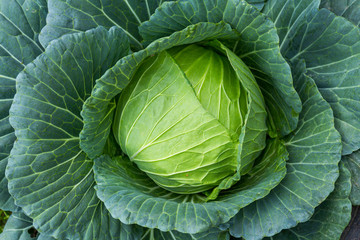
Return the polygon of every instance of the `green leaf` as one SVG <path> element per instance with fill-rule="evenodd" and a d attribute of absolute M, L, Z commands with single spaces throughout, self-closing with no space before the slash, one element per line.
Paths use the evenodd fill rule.
<path fill-rule="evenodd" d="M 163 232 L 158 230 L 159 229 L 148 229 L 144 234 L 142 237 L 142 240 L 171 240 L 169 239 L 178 240 L 210 240 L 208 239 L 215 240 L 229 240 L 229 233 L 227 232 L 223 232 L 216 228 L 213 228 L 209 230 L 208 231 L 196 234 L 186 234 L 176 231 Z"/>
<path fill-rule="evenodd" d="M 238 161 L 240 161 L 241 175 L 243 175 L 250 171 L 256 158 L 258 157 L 260 153 L 265 147 L 265 141 L 267 129 L 266 123 L 267 113 L 265 107 L 266 105 L 263 97 L 258 85 L 251 72 L 240 58 L 237 57 L 233 52 L 218 41 L 213 41 L 208 43 L 208 45 L 212 46 L 227 56 L 229 61 L 241 82 L 242 86 L 245 90 L 248 96 L 247 103 L 248 101 L 248 113 L 244 118 L 244 122 L 239 139 L 240 144 L 238 148 Z"/>
<path fill-rule="evenodd" d="M 326 8 L 333 12 L 338 16 L 342 16 L 350 21 L 359 27 L 360 25 L 360 0 L 322 0 L 320 6 L 322 8 Z"/>
<path fill-rule="evenodd" d="M 0 164 L 0 203 L 1 209 L 3 209 L 7 211 L 18 211 L 20 210 L 18 206 L 14 203 L 14 201 L 13 197 L 9 194 L 8 187 L 8 181 L 5 176 L 5 171 L 8 161 L 8 156 L 5 158 L 1 159 Z M 16 140 L 14 132 L 11 133 L 11 138 L 7 136 L 7 140 L 11 143 L 6 145 L 4 146 L 12 148 L 13 142 Z M 6 154 L 10 154 L 9 153 L 11 149 L 9 149 Z"/>
<path fill-rule="evenodd" d="M 281 38 L 281 53 L 288 59 L 293 62 L 303 58 L 306 61 L 307 73 L 316 83 L 320 92 L 324 98 L 331 106 L 334 112 L 335 120 L 335 126 L 342 136 L 343 146 L 343 154 L 346 155 L 360 148 L 360 87 L 359 83 L 360 69 L 360 29 L 341 17 L 337 17 L 332 13 L 325 9 L 318 10 L 317 7 L 320 1 L 315 1 L 311 3 L 307 0 L 299 1 L 271 0 L 266 6 L 264 11 L 270 18 L 276 22 Z"/>
<path fill-rule="evenodd" d="M 268 1 L 262 11 L 265 14 L 271 19 L 272 19 L 275 24 L 276 29 L 279 37 L 280 43 L 280 50 L 283 51 L 286 46 L 287 42 L 292 36 L 290 34 L 292 29 L 298 25 L 302 25 L 304 21 L 304 17 L 308 14 L 313 14 L 317 12 L 321 0 L 302 0 L 298 1 L 294 0 L 285 1 L 281 0 L 280 1 L 272 0 L 268 0 Z"/>
<path fill-rule="evenodd" d="M 0 20 L 1 24 L 0 33 L 0 46 L 1 52 L 6 52 L 9 59 L 5 59 L 8 64 L 12 64 L 16 69 L 21 68 L 25 65 L 30 62 L 38 55 L 44 51 L 38 40 L 39 31 L 44 26 L 46 14 L 47 14 L 46 1 L 32 1 L 0 0 Z M 1 54 L 4 58 L 5 55 Z M 14 61 L 9 61 L 11 59 Z"/>
<path fill-rule="evenodd" d="M 148 176 L 137 168 L 127 157 L 117 157 L 112 159 L 108 156 L 104 155 L 96 159 L 94 167 L 95 178 L 97 183 L 96 188 L 98 197 L 101 199 L 114 218 L 118 218 L 123 222 L 129 224 L 137 224 L 144 227 L 151 228 L 157 228 L 163 231 L 171 231 L 176 229 L 178 231 L 191 234 L 205 231 L 212 227 L 216 227 L 220 224 L 226 222 L 239 211 L 239 209 L 265 196 L 282 180 L 286 173 L 285 164 L 288 155 L 284 146 L 277 140 L 270 140 L 264 155 L 259 161 L 262 161 L 246 177 L 232 188 L 228 190 L 223 191 L 221 195 L 214 201 L 205 202 L 205 196 L 201 194 L 185 195 L 172 193 L 160 188 L 157 184 L 150 180 Z"/>
<path fill-rule="evenodd" d="M 5 169 L 8 161 L 8 157 L 16 138 L 15 137 L 14 131 L 9 122 L 9 111 L 15 92 L 16 76 L 24 67 L 28 63 L 44 51 L 38 40 L 38 35 L 45 22 L 45 18 L 47 13 L 46 1 L 42 0 L 36 1 L 26 0 L 28 1 L 2 0 L 0 2 L 0 208 L 5 210 L 16 211 L 20 209 L 15 205 L 13 199 L 8 192 L 7 185 L 7 180 L 5 177 Z"/>
<path fill-rule="evenodd" d="M 338 163 L 341 157 L 341 139 L 334 127 L 333 113 L 329 105 L 321 96 L 314 82 L 311 78 L 304 74 L 305 66 L 303 62 L 294 66 L 294 78 L 295 86 L 300 96 L 303 103 L 303 110 L 300 115 L 299 122 L 297 129 L 285 138 L 285 145 L 289 153 L 289 159 L 286 163 L 287 169 L 287 173 L 285 177 L 278 186 L 274 189 L 264 198 L 259 200 L 244 208 L 234 217 L 230 223 L 230 234 L 236 237 L 242 237 L 246 239 L 260 239 L 266 236 L 271 236 L 279 232 L 283 229 L 292 228 L 300 222 L 307 221 L 313 213 L 316 206 L 321 202 L 333 191 L 335 182 L 338 176 Z"/>
<path fill-rule="evenodd" d="M 352 186 L 350 195 L 350 199 L 353 205 L 360 205 L 360 150 L 358 150 L 350 155 L 344 156 L 343 156 L 342 160 L 347 168 L 348 168 L 351 174 L 351 182 Z"/>
<path fill-rule="evenodd" d="M 342 233 L 351 219 L 351 210 L 352 208 L 350 200 L 348 198 L 351 187 L 349 170 L 340 162 L 340 174 L 335 186 L 335 190 L 331 193 L 327 199 L 316 208 L 313 215 L 307 222 L 298 224 L 296 227 L 283 231 L 271 238 L 275 240 L 286 240 L 290 239 L 299 240 L 311 240 L 316 239 L 327 240 L 340 239 Z"/>
<path fill-rule="evenodd" d="M 222 23 L 215 24 L 211 23 L 201 23 L 190 26 L 182 31 L 173 34 L 172 36 L 159 39 L 151 44 L 144 50 L 134 53 L 123 58 L 119 61 L 111 68 L 97 81 L 91 96 L 85 103 L 83 107 L 82 116 L 84 120 L 84 128 L 80 135 L 81 143 L 81 147 L 87 154 L 90 158 L 94 158 L 103 154 L 103 150 L 110 131 L 115 106 L 114 101 L 115 96 L 121 93 L 122 89 L 127 86 L 131 78 L 136 71 L 138 65 L 142 63 L 146 58 L 178 45 L 182 45 L 194 43 L 201 41 L 222 38 L 222 39 L 233 38 L 238 35 L 232 31 L 229 25 Z"/>
<path fill-rule="evenodd" d="M 13 212 L 7 221 L 7 222 L 3 231 L 0 235 L 0 238 L 6 240 L 10 240 L 14 239 L 19 240 L 55 240 L 54 238 L 38 233 L 36 229 L 34 228 L 32 223 L 33 223 L 32 219 L 25 215 L 24 213 L 20 212 Z"/>
<path fill-rule="evenodd" d="M 129 37 L 134 48 L 138 50 L 143 48 L 141 41 L 142 39 L 138 32 L 138 26 L 143 22 L 149 19 L 150 16 L 161 3 L 168 0 L 83 0 L 71 1 L 63 0 L 48 0 L 49 13 L 47 19 L 47 25 L 41 30 L 40 41 L 46 47 L 52 40 L 56 39 L 65 34 L 88 30 L 99 26 L 103 26 L 107 28 L 114 26 L 121 28 Z"/>
<path fill-rule="evenodd" d="M 206 111 L 216 118 L 229 132 L 232 139 L 237 140 L 241 132 L 241 128 L 245 122 L 245 117 L 248 110 L 248 104 L 247 100 L 249 97 L 241 82 L 249 80 L 257 85 L 250 71 L 244 71 L 244 73 L 239 70 L 234 68 L 230 62 L 229 57 L 221 51 L 221 47 L 211 46 L 216 45 L 224 47 L 221 43 L 215 40 L 210 42 L 193 44 L 185 46 L 180 46 L 172 48 L 167 51 L 175 61 L 192 87 L 195 94 L 198 100 Z M 243 69 L 246 69 L 246 65 L 239 60 L 239 64 Z M 248 77 L 252 78 L 251 81 Z"/>
<path fill-rule="evenodd" d="M 207 1 L 183 0 L 185 1 L 169 2 L 165 3 L 152 16 L 148 22 L 143 23 L 140 27 L 140 33 L 147 42 L 166 36 L 183 29 L 189 25 L 201 22 L 215 22 L 224 21 L 232 26 L 240 35 L 236 40 L 228 41 L 227 46 L 235 52 L 244 62 L 249 67 L 256 79 L 261 89 L 268 108 L 270 131 L 271 136 L 282 135 L 286 135 L 296 128 L 298 118 L 298 114 L 301 110 L 301 102 L 293 86 L 290 68 L 280 53 L 278 38 L 274 24 L 255 8 L 243 1 L 231 0 Z"/>
<path fill-rule="evenodd" d="M 230 189 L 222 193 L 218 200 L 221 201 L 232 201 L 237 202 L 236 198 L 246 198 L 248 194 L 248 196 L 254 196 L 259 197 L 259 195 L 266 196 L 270 191 L 272 189 L 279 184 L 286 174 L 286 163 L 289 155 L 282 141 L 278 139 L 268 139 L 266 143 L 266 147 L 262 153 L 256 161 L 257 164 L 249 171 L 247 175 L 243 176 L 240 182 L 239 182 Z M 245 200 L 245 202 L 253 202 L 248 200 L 242 199 L 240 202 Z M 243 207 L 246 204 L 242 204 Z"/>
<path fill-rule="evenodd" d="M 33 228 L 32 223 L 32 219 L 27 216 L 23 213 L 19 212 L 13 212 L 9 218 L 5 226 L 4 231 L 0 234 L 0 238 L 2 239 L 6 239 L 29 240 L 34 240 L 38 239 L 37 235 L 33 236 L 27 231 L 29 231 Z"/>
<path fill-rule="evenodd" d="M 264 6 L 265 5 L 267 0 L 246 0 L 246 2 L 247 2 L 255 7 L 259 10 L 261 10 Z"/>
<path fill-rule="evenodd" d="M 17 91 L 10 112 L 10 122 L 15 129 L 15 133 L 18 139 L 15 143 L 11 153 L 6 171 L 6 175 L 9 181 L 9 190 L 26 214 L 34 220 L 34 226 L 41 232 L 59 239 L 119 239 L 123 235 L 133 231 L 134 236 L 141 234 L 140 230 L 122 224 L 110 216 L 103 204 L 97 197 L 94 188 L 94 180 L 92 170 L 93 163 L 79 147 L 79 135 L 83 124 L 80 114 L 83 103 L 90 94 L 95 80 L 98 78 L 120 58 L 127 54 L 129 48 L 126 35 L 117 28 L 113 28 L 108 31 L 100 27 L 90 31 L 65 36 L 51 44 L 44 53 L 26 67 L 17 77 Z"/>

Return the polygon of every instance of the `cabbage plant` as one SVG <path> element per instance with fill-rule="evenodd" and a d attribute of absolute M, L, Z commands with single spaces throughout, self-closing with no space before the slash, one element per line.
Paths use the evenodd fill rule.
<path fill-rule="evenodd" d="M 360 1 L 304 0 L 210 0 L 180 0 L 176 1 L 150 0 L 76 0 L 0 0 L 0 7 L 0 181 L 0 209 L 13 212 L 2 234 L 2 239 L 125 239 L 140 240 L 195 239 L 199 240 L 246 239 L 339 239 L 351 216 L 351 205 L 360 205 Z"/>

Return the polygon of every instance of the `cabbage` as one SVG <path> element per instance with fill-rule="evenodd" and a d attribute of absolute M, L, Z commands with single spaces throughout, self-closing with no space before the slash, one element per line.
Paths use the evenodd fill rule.
<path fill-rule="evenodd" d="M 126 239 L 252 239 L 339 239 L 351 216 L 351 205 L 359 205 L 360 91 L 360 18 L 358 1 L 280 0 L 257 1 L 231 0 L 128 1 L 84 0 L 71 1 L 61 0 L 2 0 L 0 6 L 0 209 L 13 212 L 0 236 L 1 239 Z"/>

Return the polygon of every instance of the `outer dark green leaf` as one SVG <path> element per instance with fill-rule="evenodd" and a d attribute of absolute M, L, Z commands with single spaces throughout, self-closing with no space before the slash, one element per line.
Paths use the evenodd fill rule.
<path fill-rule="evenodd" d="M 113 216 L 128 224 L 137 224 L 149 228 L 157 228 L 163 231 L 171 231 L 176 229 L 178 231 L 192 234 L 205 231 L 212 227 L 216 227 L 220 224 L 226 222 L 239 211 L 239 209 L 268 194 L 271 189 L 278 184 L 285 175 L 285 161 L 287 157 L 287 153 L 284 146 L 278 141 L 273 140 L 268 143 L 267 148 L 261 161 L 249 174 L 249 175 L 231 189 L 223 192 L 215 201 L 204 202 L 205 196 L 201 194 L 187 195 L 181 195 L 169 192 L 155 184 L 145 173 L 141 171 L 126 157 L 119 157 L 111 159 L 109 156 L 104 155 L 96 159 L 94 167 L 95 177 L 97 184 L 96 188 L 98 196 L 105 204 Z"/>
<path fill-rule="evenodd" d="M 38 43 L 40 41 L 38 40 L 41 29 L 45 26 L 46 22 L 46 17 L 48 13 L 47 4 L 48 0 L 17 0 L 18 4 L 21 5 L 24 14 L 30 27 L 31 28 L 26 30 L 32 30 L 34 33 L 34 40 L 35 38 Z"/>
<path fill-rule="evenodd" d="M 283 231 L 270 239 L 281 240 L 286 240 L 290 239 L 299 240 L 312 240 L 316 239 L 327 240 L 340 239 L 342 233 L 351 219 L 351 203 L 348 197 L 350 193 L 351 186 L 350 179 L 350 171 L 340 162 L 340 175 L 335 185 L 335 189 L 324 202 L 316 208 L 314 214 L 307 222 L 298 224 L 296 227 Z"/>
<path fill-rule="evenodd" d="M 205 232 L 196 234 L 186 234 L 175 231 L 165 232 L 160 231 L 156 229 L 149 229 L 145 232 L 143 236 L 142 235 L 143 240 L 229 240 L 229 233 L 220 231 L 219 229 L 214 228 Z"/>
<path fill-rule="evenodd" d="M 33 0 L 20 1 L 12 0 L 1 0 L 0 3 L 0 208 L 5 210 L 18 211 L 17 206 L 15 206 L 13 198 L 9 195 L 7 187 L 7 180 L 5 177 L 5 170 L 7 163 L 9 154 L 15 140 L 14 131 L 9 122 L 9 111 L 15 92 L 16 76 L 24 67 L 28 63 L 43 51 L 38 39 L 38 35 L 45 22 L 45 18 L 47 13 L 46 0 L 41 0 L 37 1 Z"/>
<path fill-rule="evenodd" d="M 336 129 L 342 134 L 343 147 L 343 154 L 348 154 L 360 148 L 360 87 L 359 83 L 360 71 L 360 29 L 341 17 L 337 17 L 332 13 L 325 9 L 317 10 L 319 0 L 312 2 L 308 0 L 297 1 L 293 0 L 289 1 L 283 0 L 270 0 L 263 10 L 269 17 L 275 21 L 281 40 L 281 51 L 283 55 L 291 61 L 296 61 L 300 59 L 304 59 L 307 67 L 307 74 L 312 77 L 325 100 L 330 104 L 334 112 Z"/>
<path fill-rule="evenodd" d="M 341 157 L 341 139 L 334 127 L 333 113 L 329 105 L 321 96 L 313 80 L 303 74 L 305 67 L 302 63 L 294 67 L 294 71 L 298 72 L 294 75 L 295 86 L 300 96 L 303 103 L 303 110 L 300 115 L 298 127 L 293 133 L 286 137 L 286 146 L 289 153 L 289 159 L 287 162 L 287 174 L 280 184 L 265 197 L 244 208 L 234 217 L 230 223 L 230 234 L 236 237 L 243 237 L 246 239 L 260 239 L 266 236 L 271 236 L 279 232 L 283 229 L 291 228 L 301 222 L 307 221 L 314 212 L 314 208 L 328 196 L 333 191 L 335 182 L 338 176 L 338 163 Z"/>
<path fill-rule="evenodd" d="M 137 234 L 141 235 L 141 231 L 122 224 L 110 216 L 103 204 L 97 197 L 93 188 L 94 184 L 92 169 L 93 163 L 79 147 L 79 134 L 83 125 L 80 113 L 83 103 L 90 94 L 95 80 L 99 77 L 119 59 L 128 53 L 129 49 L 127 37 L 119 28 L 112 28 L 109 32 L 102 28 L 98 28 L 87 32 L 65 36 L 49 46 L 44 53 L 26 67 L 17 78 L 17 91 L 10 112 L 10 121 L 15 130 L 18 139 L 15 143 L 10 156 L 6 174 L 9 181 L 9 190 L 26 214 L 33 218 L 35 227 L 47 235 L 60 239 L 124 239 L 123 234 L 136 238 Z"/>
<path fill-rule="evenodd" d="M 9 240 L 55 240 L 54 238 L 47 236 L 43 234 L 40 234 L 33 228 L 32 219 L 25 215 L 24 213 L 20 212 L 13 212 L 7 222 L 5 226 L 4 230 L 0 235 L 0 239 Z"/>
<path fill-rule="evenodd" d="M 298 115 L 301 109 L 301 103 L 297 94 L 293 87 L 291 73 L 290 69 L 286 62 L 280 54 L 278 38 L 274 24 L 261 14 L 255 8 L 243 1 L 232 0 L 206 1 L 184 0 L 182 1 L 165 3 L 155 13 L 148 22 L 143 23 L 140 27 L 140 33 L 146 41 L 150 42 L 161 37 L 167 36 L 188 26 L 200 22 L 215 22 L 224 21 L 229 24 L 240 33 L 240 37 L 235 41 L 231 41 L 228 45 L 245 63 L 252 71 L 262 91 L 264 97 L 267 104 L 269 115 L 270 134 L 274 136 L 278 133 L 285 135 L 292 131 L 297 125 Z"/>
<path fill-rule="evenodd" d="M 102 154 L 107 139 L 109 134 L 114 113 L 115 104 L 113 100 L 129 82 L 137 67 L 145 58 L 177 45 L 194 43 L 204 40 L 208 40 L 220 38 L 233 38 L 238 35 L 231 30 L 229 25 L 222 23 L 215 24 L 209 23 L 201 23 L 189 27 L 180 32 L 176 33 L 169 37 L 160 39 L 153 43 L 144 50 L 137 52 L 122 59 L 116 63 L 116 65 L 107 71 L 102 78 L 97 81 L 91 96 L 85 103 L 81 114 L 84 119 L 84 128 L 80 135 L 81 141 L 81 148 L 87 153 L 90 158 L 94 158 Z"/>
<path fill-rule="evenodd" d="M 351 182 L 352 186 L 350 195 L 350 199 L 353 205 L 360 205 L 360 150 L 358 150 L 350 155 L 344 156 L 343 156 L 342 160 L 345 164 L 346 167 L 350 170 L 351 176 Z"/>
<path fill-rule="evenodd" d="M 123 29 L 131 40 L 132 45 L 138 50 L 142 48 L 141 40 L 142 40 L 138 32 L 138 26 L 143 22 L 147 20 L 159 5 L 168 0 L 79 0 L 75 1 L 59 0 L 48 0 L 49 13 L 47 19 L 47 24 L 41 32 L 40 40 L 43 45 L 48 46 L 49 42 L 65 34 L 88 30 L 100 26 L 108 28 L 115 26 Z"/>
<path fill-rule="evenodd" d="M 312 14 L 317 13 L 320 0 L 302 0 L 298 1 L 294 0 L 285 1 L 281 0 L 279 1 L 273 0 L 269 0 L 263 9 L 262 12 L 272 19 L 275 24 L 276 28 L 280 41 L 280 50 L 283 51 L 289 38 L 291 37 L 290 33 L 292 28 L 298 25 L 303 25 L 306 14 Z"/>
<path fill-rule="evenodd" d="M 32 228 L 32 219 L 27 216 L 23 213 L 19 212 L 13 212 L 5 225 L 3 233 L 0 234 L 0 238 L 6 240 L 16 239 L 17 240 L 34 240 L 38 239 L 37 236 L 33 238 L 32 237 L 28 231 Z"/>
<path fill-rule="evenodd" d="M 267 0 L 245 0 L 250 4 L 251 4 L 259 10 L 261 10 L 264 6 Z"/>
<path fill-rule="evenodd" d="M 358 206 L 353 206 L 352 211 L 352 216 L 349 224 L 345 229 L 341 237 L 343 238 L 341 239 L 356 239 L 359 235 L 360 227 L 359 229 L 360 217 L 359 211 L 360 207 Z"/>
<path fill-rule="evenodd" d="M 355 25 L 360 26 L 360 0 L 322 0 L 320 6 L 322 8 L 326 8 L 335 13 L 336 15 L 345 17 L 347 19 L 355 24 Z"/>

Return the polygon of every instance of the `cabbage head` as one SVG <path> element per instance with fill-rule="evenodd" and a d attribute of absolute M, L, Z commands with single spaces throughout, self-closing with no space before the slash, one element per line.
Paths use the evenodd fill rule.
<path fill-rule="evenodd" d="M 241 59 L 234 55 L 225 56 L 208 47 L 193 44 L 170 49 L 147 59 L 138 67 L 128 86 L 122 91 L 117 104 L 113 127 L 113 132 L 120 147 L 129 158 L 158 185 L 172 192 L 183 194 L 199 193 L 212 189 L 220 184 L 239 178 L 239 172 L 245 173 L 251 169 L 254 161 L 265 146 L 266 129 L 266 113 L 264 101 L 260 90 L 251 72 Z M 257 136 L 253 139 L 253 143 L 246 144 L 238 138 L 253 126 Z M 256 119 L 256 124 L 249 123 L 249 119 Z"/>
<path fill-rule="evenodd" d="M 12 212 L 0 239 L 72 240 L 76 239 L 119 240 L 166 240 L 281 239 L 338 239 L 350 221 L 352 206 L 360 203 L 360 1 L 310 0 L 102 0 L 0 0 L 0 209 Z"/>

